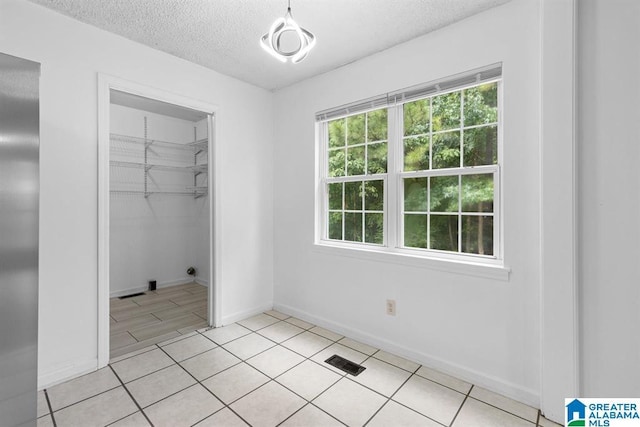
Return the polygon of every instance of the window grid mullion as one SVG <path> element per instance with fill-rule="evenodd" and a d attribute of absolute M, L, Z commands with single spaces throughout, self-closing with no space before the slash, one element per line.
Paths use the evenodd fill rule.
<path fill-rule="evenodd" d="M 463 128 L 465 117 L 465 111 L 464 107 L 465 99 L 464 92 L 462 89 L 460 92 L 460 139 L 459 146 L 460 152 L 459 165 L 462 170 L 464 164 L 464 128 Z M 457 251 L 462 254 L 462 231 L 463 227 L 462 218 L 462 175 L 458 175 L 458 180 L 458 245 Z"/>
<path fill-rule="evenodd" d="M 341 240 L 345 242 L 345 219 L 346 221 L 345 212 L 346 203 L 345 200 L 345 190 L 346 192 L 345 186 L 346 188 L 344 181 L 341 186 L 342 190 L 342 195 L 341 216 L 341 225 L 342 229 L 341 234 Z"/>
<path fill-rule="evenodd" d="M 347 117 L 343 120 L 345 120 L 344 145 L 344 177 L 348 176 L 349 172 L 347 169 L 348 168 L 348 164 L 349 150 L 348 143 L 349 121 L 349 117 Z"/>
<path fill-rule="evenodd" d="M 433 97 L 430 97 L 429 100 L 429 170 L 433 170 Z"/>
<path fill-rule="evenodd" d="M 316 231 L 322 238 L 329 238 L 329 216 L 328 211 L 329 207 L 328 202 L 328 185 L 326 182 L 326 171 L 328 171 L 328 161 L 329 151 L 323 148 L 328 146 L 328 124 L 322 124 L 322 126 L 318 126 L 317 130 L 318 132 L 318 136 L 322 142 L 322 147 L 319 146 L 315 149 L 319 150 L 320 156 L 320 163 L 319 167 L 322 172 L 321 177 L 320 184 L 316 190 L 321 194 L 319 194 L 321 206 L 321 215 L 327 219 Z"/>
<path fill-rule="evenodd" d="M 464 91 L 460 91 L 460 148 L 460 153 L 459 166 L 462 168 L 464 165 L 463 159 L 464 155 L 464 127 L 463 129 L 464 121 L 464 102 L 465 98 L 464 95 Z"/>
<path fill-rule="evenodd" d="M 402 239 L 401 202 L 400 197 L 401 197 L 399 173 L 402 170 L 401 165 L 403 149 L 402 126 L 398 125 L 403 122 L 403 115 L 402 104 L 388 108 L 387 115 L 387 181 L 385 199 L 386 233 L 386 245 L 389 247 L 399 247 Z"/>
<path fill-rule="evenodd" d="M 458 178 L 458 234 L 458 252 L 461 253 L 462 251 L 462 208 L 462 175 L 459 175 Z"/>
<path fill-rule="evenodd" d="M 368 124 L 369 114 L 364 112 L 364 144 L 365 142 L 364 151 L 365 160 L 364 163 L 364 170 L 363 172 L 365 176 L 368 175 L 369 168 L 368 167 L 368 151 L 369 147 L 368 140 Z M 366 242 L 365 233 L 366 229 L 365 206 L 365 181 L 363 180 L 361 184 L 362 198 L 362 208 L 361 231 L 361 236 L 362 242 Z"/>
<path fill-rule="evenodd" d="M 361 241 L 365 243 L 365 204 L 364 206 L 365 200 L 365 194 L 364 181 L 365 180 L 361 181 L 361 218 Z"/>
<path fill-rule="evenodd" d="M 368 138 L 368 113 L 365 113 L 364 132 L 364 154 L 365 158 L 364 167 L 364 175 L 368 175 L 368 151 L 369 147 Z"/>
<path fill-rule="evenodd" d="M 498 169 L 498 165 L 485 165 L 481 166 L 458 168 L 438 169 L 419 171 L 404 172 L 399 174 L 402 178 L 416 178 L 436 176 L 445 176 L 466 175 L 487 174 L 494 173 Z"/>

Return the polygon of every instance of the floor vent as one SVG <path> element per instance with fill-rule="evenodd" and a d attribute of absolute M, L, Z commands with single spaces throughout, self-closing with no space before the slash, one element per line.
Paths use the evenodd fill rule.
<path fill-rule="evenodd" d="M 145 295 L 145 293 L 143 292 L 138 292 L 140 293 L 136 293 L 124 296 L 120 296 L 119 299 L 126 299 L 138 296 Z"/>
<path fill-rule="evenodd" d="M 362 366 L 343 358 L 342 356 L 334 355 L 329 357 L 325 362 L 351 375 L 356 376 L 363 372 L 366 368 Z"/>

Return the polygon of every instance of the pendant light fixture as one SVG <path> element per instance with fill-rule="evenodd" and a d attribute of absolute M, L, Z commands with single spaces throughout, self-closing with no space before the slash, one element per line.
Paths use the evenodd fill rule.
<path fill-rule="evenodd" d="M 260 42 L 261 46 L 270 54 L 280 61 L 285 62 L 290 59 L 292 63 L 298 63 L 305 59 L 309 52 L 314 46 L 316 42 L 316 38 L 312 33 L 298 25 L 294 20 L 291 13 L 290 0 L 288 0 L 288 8 L 285 16 L 276 20 L 271 26 L 268 33 L 262 36 Z M 288 37 L 292 35 L 297 39 L 297 46 L 291 50 L 285 50 L 282 46 L 282 37 L 289 32 Z"/>

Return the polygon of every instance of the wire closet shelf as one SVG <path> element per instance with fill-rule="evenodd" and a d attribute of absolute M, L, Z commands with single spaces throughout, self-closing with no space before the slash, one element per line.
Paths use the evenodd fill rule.
<path fill-rule="evenodd" d="M 208 138 L 196 139 L 191 142 L 179 143 L 112 133 L 110 137 L 110 146 L 111 194 L 143 195 L 146 199 L 153 194 L 173 195 L 186 195 L 198 198 L 208 195 L 207 175 L 208 171 Z"/>

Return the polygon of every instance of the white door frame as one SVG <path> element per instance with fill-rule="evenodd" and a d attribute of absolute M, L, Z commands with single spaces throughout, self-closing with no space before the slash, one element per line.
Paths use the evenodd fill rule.
<path fill-rule="evenodd" d="M 110 288 L 109 284 L 110 212 L 109 178 L 110 144 L 110 93 L 112 89 L 200 111 L 209 115 L 208 124 L 209 147 L 208 154 L 209 172 L 208 176 L 209 196 L 209 248 L 210 252 L 208 306 L 208 322 L 210 326 L 219 326 L 221 322 L 221 290 L 220 211 L 219 197 L 220 179 L 220 162 L 218 146 L 219 127 L 215 121 L 219 121 L 219 108 L 212 104 L 186 97 L 105 74 L 98 74 L 98 311 L 98 349 L 98 369 L 107 365 L 109 361 L 109 312 Z"/>

